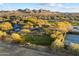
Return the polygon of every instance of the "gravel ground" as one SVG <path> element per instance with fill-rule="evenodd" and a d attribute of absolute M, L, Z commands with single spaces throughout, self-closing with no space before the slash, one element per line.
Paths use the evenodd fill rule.
<path fill-rule="evenodd" d="M 7 44 L 3 42 L 0 41 L 0 56 L 49 56 L 56 55 L 51 53 L 52 52 L 48 52 L 44 51 L 47 50 L 43 48 L 43 51 L 42 49 L 38 49 L 38 50 L 30 48 L 18 46 L 18 45 L 11 44 Z"/>

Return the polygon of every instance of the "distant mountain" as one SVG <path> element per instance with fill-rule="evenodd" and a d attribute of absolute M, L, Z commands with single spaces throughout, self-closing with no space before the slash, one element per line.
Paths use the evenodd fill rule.
<path fill-rule="evenodd" d="M 57 21 L 60 20 L 58 21 L 62 20 L 75 21 L 79 21 L 79 13 L 67 13 L 59 12 L 55 12 L 48 10 L 40 9 L 38 10 L 34 9 L 32 10 L 27 8 L 25 9 L 21 9 L 9 11 L 3 11 L 5 10 L 0 11 L 0 16 L 6 16 L 4 15 L 9 16 L 13 15 L 18 16 L 30 16 L 34 17 L 32 16 L 39 18 L 40 19 L 53 20 Z"/>

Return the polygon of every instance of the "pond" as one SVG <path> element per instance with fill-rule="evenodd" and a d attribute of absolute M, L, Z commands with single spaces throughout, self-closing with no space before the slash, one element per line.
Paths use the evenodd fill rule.
<path fill-rule="evenodd" d="M 79 35 L 73 34 L 67 34 L 65 41 L 71 43 L 71 42 L 74 43 L 78 43 L 79 45 Z"/>

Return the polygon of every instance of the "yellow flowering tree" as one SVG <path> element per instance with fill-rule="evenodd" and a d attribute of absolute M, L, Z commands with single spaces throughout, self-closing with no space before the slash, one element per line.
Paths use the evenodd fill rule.
<path fill-rule="evenodd" d="M 38 19 L 36 23 L 38 25 L 41 27 L 42 27 L 42 25 L 50 24 L 48 22 L 48 20 Z"/>
<path fill-rule="evenodd" d="M 51 36 L 54 40 L 55 39 L 51 46 L 55 48 L 55 47 L 59 48 L 64 47 L 64 39 L 66 34 L 69 30 L 71 26 L 72 25 L 68 22 L 64 21 L 65 22 L 57 22 L 54 28 L 56 28 L 56 31 L 53 32 L 53 34 L 51 34 Z"/>
<path fill-rule="evenodd" d="M 35 18 L 28 18 L 26 19 L 34 24 L 38 25 L 40 27 L 45 24 L 48 24 L 48 20 L 38 19 L 34 17 Z"/>
<path fill-rule="evenodd" d="M 12 41 L 17 42 L 19 42 L 23 40 L 21 36 L 22 35 L 20 35 L 16 33 L 12 33 L 11 37 L 12 39 Z"/>
<path fill-rule="evenodd" d="M 0 31 L 0 39 L 5 37 L 7 34 L 6 32 Z"/>
<path fill-rule="evenodd" d="M 30 28 L 33 28 L 33 24 L 31 22 L 27 22 L 23 27 L 24 28 L 28 28 L 26 29 Z"/>
<path fill-rule="evenodd" d="M 28 29 L 22 29 L 21 32 L 28 33 L 32 32 Z"/>
<path fill-rule="evenodd" d="M 51 38 L 53 38 L 53 42 L 54 41 L 51 46 L 51 47 L 56 48 L 63 48 L 64 46 L 64 37 L 62 33 L 63 32 L 58 31 L 54 31 L 52 35 L 51 33 Z"/>
<path fill-rule="evenodd" d="M 58 30 L 59 30 L 64 33 L 64 37 L 65 37 L 67 32 L 69 31 L 72 26 L 69 22 L 65 21 L 61 22 L 57 22 L 56 26 Z"/>
<path fill-rule="evenodd" d="M 38 18 L 30 18 L 32 17 L 26 19 L 30 22 L 36 23 L 37 19 Z"/>
<path fill-rule="evenodd" d="M 5 22 L 1 24 L 1 29 L 4 30 L 9 30 L 13 28 L 11 24 L 12 23 L 6 22 Z"/>

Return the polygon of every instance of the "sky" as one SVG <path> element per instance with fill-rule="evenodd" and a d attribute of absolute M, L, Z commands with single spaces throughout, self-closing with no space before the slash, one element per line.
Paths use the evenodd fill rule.
<path fill-rule="evenodd" d="M 58 12 L 66 12 L 73 13 L 71 12 L 75 13 L 73 12 L 79 12 L 79 3 L 0 3 L 0 10 L 12 10 L 23 9 L 27 8 L 32 9 L 44 9 Z"/>

